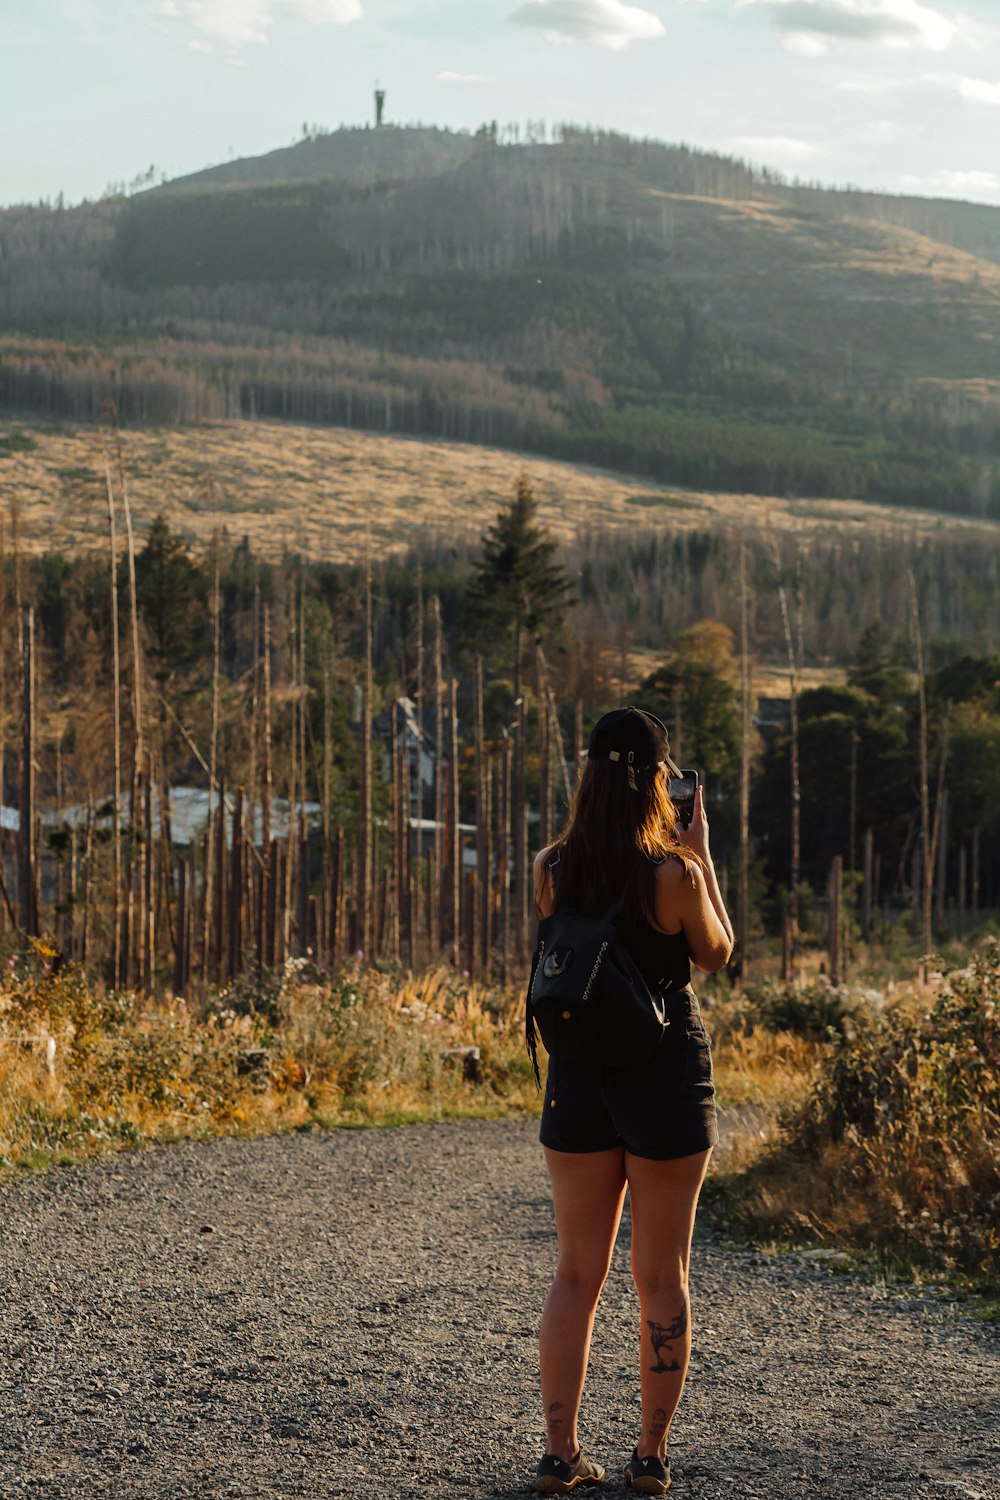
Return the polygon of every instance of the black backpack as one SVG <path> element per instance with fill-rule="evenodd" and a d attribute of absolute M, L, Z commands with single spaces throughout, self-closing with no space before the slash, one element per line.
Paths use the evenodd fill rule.
<path fill-rule="evenodd" d="M 615 902 L 601 918 L 588 917 L 565 906 L 540 921 L 526 1002 L 526 1041 L 536 1081 L 540 1084 L 536 1028 L 549 1055 L 566 1056 L 585 1065 L 632 1066 L 650 1060 L 670 1024 L 666 1014 L 666 987 L 651 987 L 619 938 L 615 920 L 621 903 Z"/>

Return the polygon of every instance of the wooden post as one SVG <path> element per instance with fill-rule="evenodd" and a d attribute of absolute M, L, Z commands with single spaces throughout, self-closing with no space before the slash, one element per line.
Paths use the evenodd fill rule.
<path fill-rule="evenodd" d="M 960 937 L 964 936 L 966 924 L 967 886 L 967 851 L 965 843 L 960 846 L 959 855 L 958 880 L 958 933 Z"/>
<path fill-rule="evenodd" d="M 838 854 L 833 858 L 829 879 L 828 929 L 828 942 L 831 985 L 839 985 L 841 978 L 841 906 L 843 863 L 842 856 Z"/>
<path fill-rule="evenodd" d="M 863 849 L 864 872 L 863 879 L 862 923 L 862 934 L 866 942 L 871 940 L 873 913 L 874 836 L 873 830 L 870 825 L 865 828 Z"/>

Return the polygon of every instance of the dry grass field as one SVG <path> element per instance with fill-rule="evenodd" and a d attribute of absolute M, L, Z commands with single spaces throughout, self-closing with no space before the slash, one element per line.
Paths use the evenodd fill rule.
<path fill-rule="evenodd" d="M 728 521 L 777 530 L 899 528 L 924 532 L 985 525 L 980 522 L 847 500 L 814 502 L 747 495 L 688 492 L 640 478 L 479 446 L 350 430 L 275 423 L 232 422 L 182 428 L 125 430 L 122 440 L 130 494 L 140 537 L 158 511 L 192 544 L 205 546 L 216 528 L 225 528 L 234 541 L 246 536 L 260 553 L 277 557 L 287 548 L 331 563 L 358 559 L 369 532 L 374 556 L 402 550 L 421 537 L 467 542 L 476 540 L 511 491 L 518 471 L 527 472 L 541 500 L 543 522 L 564 542 L 583 530 L 666 527 L 689 530 Z M 28 550 L 104 547 L 107 523 L 103 465 L 113 454 L 103 429 L 22 422 L 3 425 L 31 436 L 35 445 L 0 457 L 0 501 L 19 503 L 21 544 Z"/>

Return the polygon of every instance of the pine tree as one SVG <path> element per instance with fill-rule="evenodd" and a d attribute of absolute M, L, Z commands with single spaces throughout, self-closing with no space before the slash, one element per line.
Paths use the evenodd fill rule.
<path fill-rule="evenodd" d="M 162 679 L 191 662 L 203 644 L 204 608 L 207 586 L 204 575 L 190 557 L 182 539 L 171 532 L 164 516 L 158 515 L 153 521 L 146 544 L 136 557 L 136 577 L 138 601 L 149 640 L 149 649 L 156 675 Z"/>
<path fill-rule="evenodd" d="M 515 692 L 519 691 L 523 652 L 529 643 L 539 643 L 555 633 L 575 595 L 571 581 L 555 557 L 555 542 L 537 519 L 538 502 L 528 477 L 519 475 L 511 503 L 501 508 L 482 540 L 482 557 L 475 567 L 469 587 L 469 600 L 482 638 L 492 649 L 503 648 L 512 661 Z"/>

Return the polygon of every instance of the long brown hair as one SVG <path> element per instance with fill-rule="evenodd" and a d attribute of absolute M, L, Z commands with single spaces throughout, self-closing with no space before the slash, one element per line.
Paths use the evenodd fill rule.
<path fill-rule="evenodd" d="M 621 901 L 621 925 L 625 930 L 638 925 L 643 917 L 652 922 L 655 906 L 656 864 L 669 854 L 679 859 L 688 870 L 701 864 L 696 855 L 674 839 L 678 813 L 669 795 L 669 776 L 665 765 L 633 770 L 635 789 L 630 786 L 625 763 L 602 759 L 587 760 L 574 797 L 567 822 L 546 856 L 553 882 L 554 908 L 569 906 L 587 915 L 599 916 L 615 902 Z"/>

